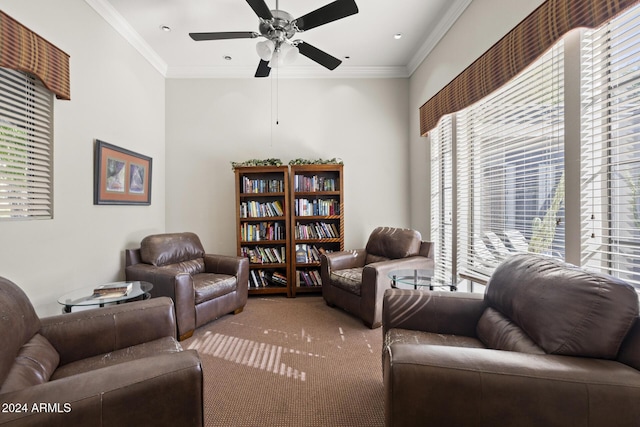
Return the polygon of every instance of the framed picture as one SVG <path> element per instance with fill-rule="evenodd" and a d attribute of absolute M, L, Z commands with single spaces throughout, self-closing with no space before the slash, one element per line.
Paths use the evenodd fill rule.
<path fill-rule="evenodd" d="M 95 144 L 94 169 L 94 204 L 98 205 L 109 204 L 134 205 L 151 205 L 152 158 L 128 150 L 96 139 Z"/>

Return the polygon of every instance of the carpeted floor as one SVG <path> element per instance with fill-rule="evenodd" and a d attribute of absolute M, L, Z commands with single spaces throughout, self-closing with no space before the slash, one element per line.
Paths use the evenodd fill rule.
<path fill-rule="evenodd" d="M 202 361 L 204 372 L 205 426 L 217 426 L 380 426 L 384 425 L 383 390 L 381 364 L 381 329 L 370 330 L 359 319 L 336 308 L 329 308 L 320 296 L 290 298 L 274 297 L 250 297 L 242 314 L 226 316 L 197 329 L 193 337 L 182 342 L 183 348 L 197 348 Z"/>

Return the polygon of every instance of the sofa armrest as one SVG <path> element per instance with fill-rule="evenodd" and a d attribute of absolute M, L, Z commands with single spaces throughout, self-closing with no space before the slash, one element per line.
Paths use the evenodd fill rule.
<path fill-rule="evenodd" d="M 434 425 L 476 426 L 481 425 L 554 426 L 608 426 L 636 426 L 640 416 L 640 407 L 634 403 L 640 399 L 640 372 L 621 363 L 607 360 L 551 355 L 539 355 L 497 350 L 426 345 L 392 344 L 383 354 L 386 426 L 424 425 L 425 420 Z M 459 402 L 465 402 L 462 409 Z"/>
<path fill-rule="evenodd" d="M 385 293 L 383 303 L 383 335 L 392 328 L 398 328 L 445 334 L 451 334 L 472 337 L 476 337 L 476 326 L 481 316 L 487 307 L 482 294 L 459 292 L 433 292 L 420 290 L 388 289 Z"/>
<path fill-rule="evenodd" d="M 327 261 L 320 264 L 326 265 L 328 274 L 329 273 L 334 270 L 338 270 L 361 267 L 365 266 L 366 252 L 364 249 L 358 249 L 356 250 L 332 252 L 323 254 L 321 258 Z"/>
<path fill-rule="evenodd" d="M 140 301 L 48 317 L 41 319 L 41 326 L 40 333 L 49 340 L 60 355 L 60 363 L 64 364 L 86 358 L 169 336 L 176 338 L 176 322 L 173 302 L 168 298 L 158 298 Z"/>
<path fill-rule="evenodd" d="M 0 395 L 0 402 L 19 403 L 25 412 L 0 413 L 0 424 L 14 426 L 70 425 L 75 427 L 108 425 L 163 426 L 203 426 L 203 389 L 202 368 L 196 350 L 190 350 L 176 353 L 153 356 L 52 381 L 18 391 Z"/>

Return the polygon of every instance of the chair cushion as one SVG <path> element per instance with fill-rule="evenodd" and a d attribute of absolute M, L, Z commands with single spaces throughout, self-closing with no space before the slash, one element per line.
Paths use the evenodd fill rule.
<path fill-rule="evenodd" d="M 338 270 L 333 270 L 330 275 L 330 280 L 332 285 L 358 296 L 361 294 L 361 287 L 363 268 L 357 267 L 354 268 Z"/>
<path fill-rule="evenodd" d="M 237 289 L 237 280 L 236 276 L 212 273 L 204 273 L 193 276 L 195 292 L 195 305 L 230 293 Z"/>
<path fill-rule="evenodd" d="M 193 275 L 204 273 L 205 269 L 205 265 L 204 258 L 198 258 L 190 260 L 177 263 L 165 265 L 161 267 L 167 269 L 182 273 L 187 273 Z"/>
<path fill-rule="evenodd" d="M 36 334 L 21 348 L 0 390 L 0 393 L 6 393 L 19 390 L 36 385 L 48 382 L 53 372 L 58 366 L 60 358 L 58 353 L 46 338 L 39 334 Z"/>
<path fill-rule="evenodd" d="M 53 372 L 50 380 L 54 380 L 92 371 L 98 369 L 148 357 L 161 354 L 176 353 L 182 351 L 181 345 L 172 337 L 166 337 L 147 342 L 96 356 L 80 360 L 61 366 Z"/>
<path fill-rule="evenodd" d="M 170 264 L 174 264 L 198 258 L 204 257 L 204 249 L 197 235 L 189 232 L 183 233 L 170 233 L 151 235 L 144 238 L 141 242 L 140 252 L 141 258 L 144 263 L 151 264 L 155 266 L 162 266 Z"/>
<path fill-rule="evenodd" d="M 478 323 L 477 328 L 477 333 L 478 337 L 488 348 L 511 351 L 536 354 L 545 354 L 545 351 L 541 348 L 516 325 L 498 311 L 489 307 L 485 310 Z"/>
<path fill-rule="evenodd" d="M 638 315 L 638 297 L 633 287 L 619 279 L 599 273 L 591 272 L 549 257 L 530 254 L 518 254 L 500 264 L 489 279 L 485 295 L 486 302 L 516 324 L 539 346 L 547 353 L 554 354 L 611 359 L 616 357 L 622 342 Z"/>
<path fill-rule="evenodd" d="M 385 227 L 379 227 L 374 229 L 370 236 L 365 249 L 367 253 L 391 259 L 395 259 L 418 255 L 420 250 L 421 242 L 421 234 L 416 230 Z"/>

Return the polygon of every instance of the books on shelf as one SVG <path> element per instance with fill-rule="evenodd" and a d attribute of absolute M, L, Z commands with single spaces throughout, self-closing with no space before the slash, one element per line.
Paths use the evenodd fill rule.
<path fill-rule="evenodd" d="M 269 202 L 249 201 L 244 201 L 240 203 L 240 218 L 252 218 L 273 217 L 284 216 L 284 211 L 281 202 L 278 200 Z"/>
<path fill-rule="evenodd" d="M 299 175 L 297 173 L 294 177 L 294 191 L 299 192 L 308 192 L 331 191 L 337 191 L 336 183 L 336 179 L 331 177 L 326 177 L 314 175 L 313 176 Z"/>
<path fill-rule="evenodd" d="M 285 229 L 282 222 L 262 222 L 254 224 L 244 223 L 240 225 L 240 233 L 242 242 L 248 242 L 281 240 L 285 240 Z"/>
<path fill-rule="evenodd" d="M 297 275 L 296 285 L 299 287 L 321 287 L 322 285 L 321 273 L 317 270 L 296 270 Z"/>
<path fill-rule="evenodd" d="M 303 244 L 296 244 L 296 263 L 319 263 L 320 261 L 321 254 L 325 253 L 332 252 L 331 250 L 327 250 L 322 247 L 316 247 L 315 245 Z"/>
<path fill-rule="evenodd" d="M 304 224 L 297 222 L 295 229 L 295 239 L 317 239 L 338 238 L 340 237 L 338 229 L 334 223 L 316 222 Z"/>
<path fill-rule="evenodd" d="M 287 285 L 287 277 L 283 274 L 278 271 L 273 271 L 258 269 L 252 269 L 250 272 L 249 287 L 254 288 L 261 288 L 269 286 L 286 287 Z"/>
<path fill-rule="evenodd" d="M 281 264 L 286 263 L 286 249 L 284 246 L 278 247 L 261 247 L 257 246 L 252 248 L 244 247 L 241 248 L 242 256 L 248 257 L 250 264 Z"/>
<path fill-rule="evenodd" d="M 333 199 L 314 199 L 310 200 L 305 198 L 300 198 L 295 200 L 295 216 L 324 216 L 339 215 L 340 211 L 340 204 L 339 200 Z"/>
<path fill-rule="evenodd" d="M 133 282 L 120 282 L 116 283 L 112 283 L 101 285 L 93 289 L 93 295 L 99 298 L 111 298 L 123 296 L 127 295 L 132 290 L 133 286 Z"/>
<path fill-rule="evenodd" d="M 261 178 L 255 179 L 251 179 L 243 175 L 242 180 L 242 193 L 267 193 L 284 192 L 284 181 L 281 179 L 267 179 Z"/>

